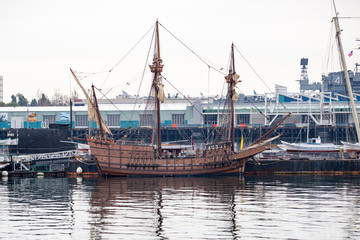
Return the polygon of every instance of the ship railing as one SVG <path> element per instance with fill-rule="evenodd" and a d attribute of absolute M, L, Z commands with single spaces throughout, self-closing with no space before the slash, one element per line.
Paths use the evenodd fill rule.
<path fill-rule="evenodd" d="M 149 146 L 152 144 L 148 144 L 142 141 L 135 141 L 123 140 L 120 140 L 116 141 L 116 144 L 121 145 L 134 145 L 145 146 Z"/>

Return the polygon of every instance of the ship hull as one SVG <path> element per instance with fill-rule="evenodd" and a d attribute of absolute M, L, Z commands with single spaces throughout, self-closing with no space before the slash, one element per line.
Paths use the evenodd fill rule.
<path fill-rule="evenodd" d="M 152 146 L 115 143 L 114 141 L 98 140 L 90 138 L 88 140 L 92 154 L 95 158 L 98 164 L 101 174 L 115 176 L 176 176 L 230 174 L 239 174 L 244 172 L 244 168 L 247 160 L 253 156 L 265 150 L 265 145 L 256 145 L 246 149 L 237 153 L 231 153 L 230 148 L 219 145 L 215 145 L 210 149 L 205 150 L 202 156 L 184 157 L 169 158 L 165 157 L 157 159 L 154 155 L 154 150 Z"/>

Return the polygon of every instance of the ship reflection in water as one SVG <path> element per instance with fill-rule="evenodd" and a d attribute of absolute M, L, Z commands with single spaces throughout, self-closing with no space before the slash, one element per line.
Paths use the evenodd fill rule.
<path fill-rule="evenodd" d="M 180 239 L 257 239 L 360 239 L 360 176 L 296 176 L 261 176 L 198 178 L 126 178 L 88 179 L 46 178 L 42 179 L 26 178 L 3 178 L 0 182 L 0 197 L 1 239 Z"/>

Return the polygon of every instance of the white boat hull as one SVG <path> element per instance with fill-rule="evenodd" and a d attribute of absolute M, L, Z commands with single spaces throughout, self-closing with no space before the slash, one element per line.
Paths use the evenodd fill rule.
<path fill-rule="evenodd" d="M 353 143 L 341 141 L 341 142 L 343 145 L 343 147 L 344 151 L 349 152 L 360 152 L 360 143 Z"/>
<path fill-rule="evenodd" d="M 336 152 L 340 151 L 340 147 L 331 143 L 290 143 L 283 141 L 280 142 L 283 143 L 277 146 L 288 152 Z"/>

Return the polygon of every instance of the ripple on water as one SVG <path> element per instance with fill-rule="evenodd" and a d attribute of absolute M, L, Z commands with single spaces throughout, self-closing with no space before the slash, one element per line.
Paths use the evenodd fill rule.
<path fill-rule="evenodd" d="M 162 239 L 324 239 L 360 239 L 360 182 L 358 178 L 336 177 L 275 176 L 269 177 L 246 178 L 242 180 L 236 177 L 198 178 L 115 178 L 91 180 L 63 179 L 10 179 L 0 182 L 0 216 L 2 223 L 0 238 L 7 239 Z"/>

